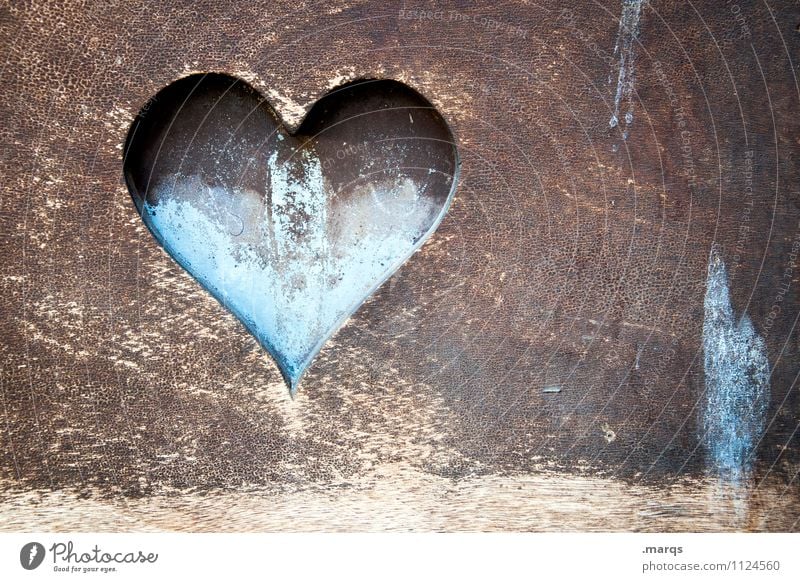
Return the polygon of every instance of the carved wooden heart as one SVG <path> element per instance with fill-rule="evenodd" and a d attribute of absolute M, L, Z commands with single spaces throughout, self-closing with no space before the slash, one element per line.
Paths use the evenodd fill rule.
<path fill-rule="evenodd" d="M 187 76 L 161 91 L 144 107 L 129 131 L 124 165 L 126 180 L 141 217 L 170 255 L 243 322 L 274 358 L 294 395 L 305 371 L 330 335 L 434 233 L 454 194 L 458 165 L 457 151 L 447 124 L 428 101 L 405 85 L 391 81 L 363 81 L 338 88 L 317 102 L 295 135 L 288 135 L 268 103 L 246 83 L 223 74 Z"/>

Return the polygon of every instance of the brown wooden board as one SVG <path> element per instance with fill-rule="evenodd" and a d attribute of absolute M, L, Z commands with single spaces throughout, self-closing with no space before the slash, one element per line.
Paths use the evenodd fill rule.
<path fill-rule="evenodd" d="M 505 530 L 790 531 L 800 528 L 800 308 L 798 159 L 800 155 L 800 9 L 792 2 L 459 2 L 293 2 L 12 2 L 0 7 L 2 101 L 0 105 L 0 245 L 0 530 Z M 132 123 L 159 105 L 150 99 L 176 80 L 207 71 L 239 78 L 261 94 L 293 133 L 318 98 L 362 78 L 402 82 L 432 103 L 452 130 L 461 165 L 455 197 L 436 233 L 325 343 L 292 400 L 275 363 L 243 325 L 162 249 L 142 221 L 123 177 L 124 146 Z M 770 367 L 766 411 L 742 480 L 720 476 L 703 435 L 709 383 L 703 343 L 712 252 L 724 266 L 735 323 L 749 319 Z"/>

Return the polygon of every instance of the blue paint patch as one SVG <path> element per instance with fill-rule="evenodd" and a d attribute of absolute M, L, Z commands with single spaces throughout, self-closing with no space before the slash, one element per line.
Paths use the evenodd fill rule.
<path fill-rule="evenodd" d="M 704 440 L 708 455 L 708 462 L 719 477 L 727 481 L 740 482 L 750 473 L 756 446 L 763 431 L 770 398 L 770 372 L 764 340 L 756 332 L 749 317 L 744 314 L 736 323 L 730 299 L 727 273 L 724 262 L 714 247 L 710 253 L 704 309 L 703 342 L 706 398 L 702 421 Z"/>
<path fill-rule="evenodd" d="M 624 99 L 628 104 L 628 111 L 622 116 L 626 128 L 632 124 L 634 119 L 633 110 L 633 99 L 635 79 L 635 62 L 642 8 L 647 0 L 622 0 L 622 12 L 620 17 L 617 41 L 614 51 L 614 55 L 618 60 L 617 86 L 614 98 L 614 108 L 608 125 L 612 129 L 620 125 L 621 108 Z M 629 132 L 623 131 L 623 139 L 627 139 Z"/>
<path fill-rule="evenodd" d="M 406 261 L 438 225 L 447 208 L 425 194 L 426 186 L 400 174 L 385 180 L 354 185 L 347 196 L 335 196 L 324 178 L 320 160 L 312 151 L 303 151 L 287 163 L 279 163 L 277 151 L 267 160 L 267 196 L 240 188 L 222 188 L 208 185 L 201 177 L 180 175 L 155 186 L 155 203 L 144 202 L 142 218 L 168 252 L 191 274 L 242 321 L 274 358 L 294 395 L 302 375 L 324 343 L 373 291 Z"/>

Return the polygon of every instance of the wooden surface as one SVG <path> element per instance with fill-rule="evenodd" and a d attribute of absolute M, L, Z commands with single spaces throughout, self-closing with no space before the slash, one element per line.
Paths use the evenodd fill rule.
<path fill-rule="evenodd" d="M 632 2 L 441 2 L 433 13 L 421 5 L 364 1 L 326 3 L 296 2 L 200 3 L 14 3 L 0 8 L 2 97 L 0 321 L 0 529 L 7 530 L 534 530 L 792 530 L 800 527 L 799 275 L 791 251 L 800 234 L 798 201 L 800 10 L 790 2 L 646 2 L 634 36 L 620 29 Z M 433 237 L 333 336 L 311 367 L 292 401 L 277 368 L 246 329 L 161 249 L 142 222 L 122 178 L 123 143 L 135 117 L 161 88 L 191 73 L 213 71 L 241 77 L 262 93 L 293 131 L 319 96 L 353 79 L 386 78 L 406 83 L 432 102 L 450 125 L 462 160 L 461 177 L 452 207 Z M 747 314 L 764 342 L 771 370 L 767 421 L 747 481 L 730 487 L 711 474 L 700 422 L 705 393 L 702 341 L 709 254 L 715 243 L 727 266 L 734 313 Z"/>

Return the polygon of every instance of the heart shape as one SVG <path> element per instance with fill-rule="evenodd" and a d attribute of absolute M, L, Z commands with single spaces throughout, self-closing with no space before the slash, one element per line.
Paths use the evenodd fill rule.
<path fill-rule="evenodd" d="M 161 90 L 142 110 L 133 123 L 126 142 L 124 168 L 127 184 L 142 219 L 167 252 L 240 320 L 272 355 L 294 396 L 302 376 L 324 344 L 359 306 L 413 254 L 438 227 L 454 195 L 459 163 L 452 135 L 445 121 L 424 97 L 401 83 L 385 80 L 360 81 L 336 89 L 316 102 L 295 134 L 289 135 L 268 103 L 250 85 L 227 75 L 211 74 L 186 77 Z"/>

